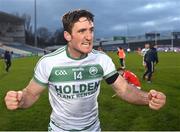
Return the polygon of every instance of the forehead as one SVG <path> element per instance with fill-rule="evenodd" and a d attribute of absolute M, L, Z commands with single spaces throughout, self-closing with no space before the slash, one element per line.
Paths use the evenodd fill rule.
<path fill-rule="evenodd" d="M 79 18 L 78 22 L 82 22 L 89 21 L 86 17 L 83 17 Z"/>
<path fill-rule="evenodd" d="M 88 26 L 93 27 L 94 25 L 92 21 L 85 17 L 80 17 L 82 18 L 78 18 L 80 19 L 76 22 L 75 22 L 73 27 L 78 27 L 76 26 L 81 27 Z"/>

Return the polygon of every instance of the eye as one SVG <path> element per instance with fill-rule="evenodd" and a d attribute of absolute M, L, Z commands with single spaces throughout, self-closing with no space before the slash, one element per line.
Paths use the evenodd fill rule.
<path fill-rule="evenodd" d="M 77 32 L 82 33 L 83 33 L 87 30 L 85 29 L 81 29 Z"/>

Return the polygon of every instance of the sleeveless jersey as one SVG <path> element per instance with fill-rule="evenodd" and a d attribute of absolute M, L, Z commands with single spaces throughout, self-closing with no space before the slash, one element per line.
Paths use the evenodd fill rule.
<path fill-rule="evenodd" d="M 49 99 L 52 109 L 51 117 L 51 121 L 57 125 L 60 128 L 64 130 L 84 130 L 93 124 L 97 121 L 99 122 L 98 117 L 98 107 L 97 98 L 99 94 L 100 90 L 100 82 L 103 78 L 105 79 L 110 77 L 117 72 L 115 68 L 114 64 L 109 56 L 107 56 L 104 52 L 93 50 L 86 57 L 79 59 L 75 59 L 71 58 L 67 51 L 67 45 L 53 52 L 42 57 L 37 64 L 35 68 L 34 76 L 34 80 L 40 84 L 48 86 L 49 90 Z"/>

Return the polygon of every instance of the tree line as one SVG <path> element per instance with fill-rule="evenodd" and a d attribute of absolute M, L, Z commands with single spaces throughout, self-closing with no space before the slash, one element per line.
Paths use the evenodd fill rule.
<path fill-rule="evenodd" d="M 43 48 L 48 46 L 59 45 L 64 45 L 66 44 L 66 40 L 64 39 L 63 32 L 63 28 L 58 29 L 54 32 L 50 32 L 48 28 L 44 27 L 38 27 L 36 31 L 37 39 L 37 44 L 38 42 L 37 46 Z M 14 14 L 18 17 L 19 17 L 24 20 L 25 36 L 26 45 L 27 44 L 34 46 L 35 40 L 35 34 L 32 29 L 33 28 L 31 22 L 31 17 L 30 15 L 25 13 L 21 15 L 20 15 L 17 13 Z"/>

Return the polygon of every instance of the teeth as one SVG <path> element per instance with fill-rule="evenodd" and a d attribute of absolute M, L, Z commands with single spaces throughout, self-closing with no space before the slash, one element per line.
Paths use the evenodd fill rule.
<path fill-rule="evenodd" d="M 83 45 L 89 45 L 89 43 L 83 43 Z"/>

